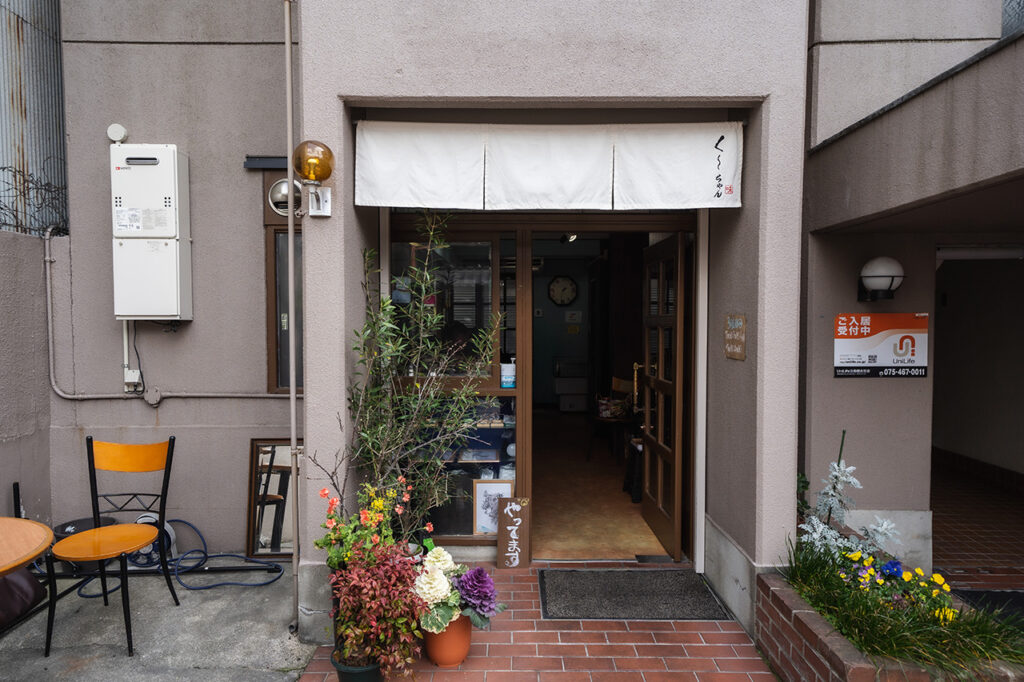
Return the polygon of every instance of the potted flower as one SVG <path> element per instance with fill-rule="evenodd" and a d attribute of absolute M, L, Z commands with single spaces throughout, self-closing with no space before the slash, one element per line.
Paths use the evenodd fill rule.
<path fill-rule="evenodd" d="M 490 618 L 508 607 L 497 602 L 497 592 L 492 578 L 483 567 L 468 569 L 464 564 L 456 564 L 449 553 L 441 547 L 433 547 L 424 557 L 415 579 L 414 592 L 427 604 L 427 610 L 420 618 L 426 652 L 429 659 L 442 668 L 455 668 L 468 656 L 471 639 L 471 626 L 487 628 Z M 433 545 L 428 539 L 426 545 Z"/>
<path fill-rule="evenodd" d="M 402 506 L 396 502 L 396 490 L 381 490 L 365 483 L 359 493 L 360 509 L 347 520 L 341 518 L 339 498 L 329 498 L 327 520 L 322 525 L 328 532 L 314 543 L 328 551 L 327 563 L 334 570 L 329 578 L 335 603 L 333 613 L 335 649 L 331 659 L 342 682 L 375 682 L 385 676 L 408 674 L 410 666 L 420 652 L 418 620 L 426 610 L 426 604 L 413 590 L 418 573 L 414 560 L 391 538 L 391 511 Z M 325 487 L 320 496 L 326 497 L 330 494 Z"/>

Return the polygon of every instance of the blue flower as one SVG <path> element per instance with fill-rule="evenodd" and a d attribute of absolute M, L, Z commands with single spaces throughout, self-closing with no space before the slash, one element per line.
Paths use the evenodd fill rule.
<path fill-rule="evenodd" d="M 881 567 L 881 573 L 884 575 L 893 577 L 901 575 L 902 571 L 902 566 L 900 561 L 896 560 L 893 560 L 888 562 Z"/>

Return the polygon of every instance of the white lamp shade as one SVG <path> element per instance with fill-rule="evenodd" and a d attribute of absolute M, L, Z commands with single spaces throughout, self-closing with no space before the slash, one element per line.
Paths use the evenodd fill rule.
<path fill-rule="evenodd" d="M 904 278 L 904 271 L 902 265 L 892 257 L 875 257 L 862 267 L 860 274 L 861 281 L 865 289 L 869 291 L 893 291 L 899 288 Z"/>

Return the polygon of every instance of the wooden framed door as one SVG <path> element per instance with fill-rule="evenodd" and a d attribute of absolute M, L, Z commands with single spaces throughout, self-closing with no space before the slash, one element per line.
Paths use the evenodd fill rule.
<path fill-rule="evenodd" d="M 645 249 L 642 326 L 644 358 L 637 368 L 637 378 L 642 398 L 643 484 L 642 515 L 671 557 L 680 562 L 683 553 L 684 503 L 684 468 L 688 463 L 689 440 L 684 427 L 684 396 L 689 395 L 685 385 L 687 357 L 684 352 L 687 327 L 684 323 L 684 284 L 688 281 L 684 274 L 684 235 L 678 233 Z"/>

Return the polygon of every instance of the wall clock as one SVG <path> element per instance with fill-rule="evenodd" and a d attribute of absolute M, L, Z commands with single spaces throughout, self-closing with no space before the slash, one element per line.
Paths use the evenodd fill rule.
<path fill-rule="evenodd" d="M 549 284 L 548 291 L 548 295 L 551 301 L 557 305 L 563 306 L 571 304 L 576 298 L 578 294 L 577 284 L 571 277 L 562 275 L 554 277 Z"/>

